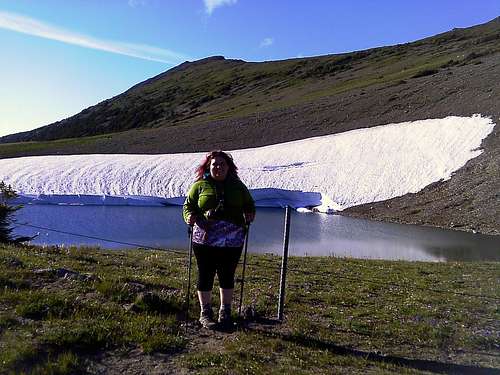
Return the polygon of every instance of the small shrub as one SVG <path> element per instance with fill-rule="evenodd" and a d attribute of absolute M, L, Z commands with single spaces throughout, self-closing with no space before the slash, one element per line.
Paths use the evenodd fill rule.
<path fill-rule="evenodd" d="M 130 302 L 134 298 L 134 294 L 124 286 L 126 285 L 118 281 L 112 280 L 104 280 L 96 285 L 96 290 L 102 294 L 106 297 L 111 299 L 113 301 L 120 303 Z"/>
<path fill-rule="evenodd" d="M 61 354 L 54 359 L 49 356 L 46 363 L 40 364 L 34 367 L 31 373 L 36 374 L 43 374 L 60 375 L 85 373 L 80 367 L 80 361 L 77 355 L 71 352 L 68 352 Z"/>
<path fill-rule="evenodd" d="M 497 33 L 484 36 L 477 39 L 476 44 L 480 44 L 485 43 L 492 41 L 496 41 L 500 39 L 500 32 Z"/>
<path fill-rule="evenodd" d="M 441 349 L 446 349 L 450 347 L 456 339 L 456 328 L 449 326 L 439 326 L 434 329 L 433 334 L 437 347 Z"/>
<path fill-rule="evenodd" d="M 30 284 L 29 282 L 25 280 L 19 279 L 16 277 L 10 277 L 7 275 L 1 275 L 0 278 L 0 289 L 10 289 L 14 290 L 21 289 L 25 289 L 29 288 Z"/>
<path fill-rule="evenodd" d="M 3 373 L 2 369 L 10 369 L 14 373 L 21 373 L 21 370 L 24 364 L 32 362 L 37 358 L 38 354 L 36 349 L 27 338 L 8 331 L 2 335 L 2 350 L 0 350 L 0 373 Z"/>
<path fill-rule="evenodd" d="M 34 294 L 31 299 L 20 303 L 16 308 L 16 312 L 23 317 L 37 320 L 44 319 L 48 317 L 55 317 L 60 318 L 68 315 L 72 312 L 71 302 L 58 296 L 52 295 L 46 295 Z"/>
<path fill-rule="evenodd" d="M 22 242 L 28 240 L 25 238 L 17 238 L 12 236 L 13 229 L 11 225 L 13 221 L 13 214 L 22 207 L 20 206 L 12 206 L 8 204 L 9 201 L 17 197 L 17 195 L 10 185 L 5 184 L 3 181 L 0 181 L 0 243 L 15 243 Z"/>
<path fill-rule="evenodd" d="M 121 335 L 121 331 L 118 323 L 105 319 L 92 319 L 88 320 L 82 320 L 72 321 L 70 327 L 66 327 L 60 322 L 50 329 L 48 329 L 42 337 L 42 342 L 53 347 L 63 349 L 94 351 L 112 344 L 116 344 L 120 341 Z"/>
<path fill-rule="evenodd" d="M 455 60 L 451 59 L 447 61 L 447 62 L 440 66 L 440 68 L 446 68 L 454 66 L 459 65 L 460 61 Z"/>
<path fill-rule="evenodd" d="M 4 329 L 18 325 L 19 323 L 13 316 L 9 314 L 10 315 L 4 315 L 0 316 L 0 332 Z"/>
<path fill-rule="evenodd" d="M 435 69 L 426 69 L 418 72 L 410 78 L 417 78 L 426 76 L 433 75 L 439 72 Z"/>

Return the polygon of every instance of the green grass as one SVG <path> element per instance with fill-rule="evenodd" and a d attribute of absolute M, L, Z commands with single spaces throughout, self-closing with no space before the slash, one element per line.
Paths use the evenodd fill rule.
<path fill-rule="evenodd" d="M 0 154 L 2 158 L 12 157 L 16 157 L 20 155 L 31 155 L 48 150 L 53 150 L 56 154 L 58 149 L 79 147 L 97 142 L 103 140 L 111 139 L 114 136 L 110 134 L 103 134 L 105 135 L 100 135 L 85 137 L 71 138 L 48 141 L 24 142 L 0 144 Z"/>
<path fill-rule="evenodd" d="M 498 283 L 500 268 L 499 263 L 437 263 L 354 260 L 325 257 L 311 258 L 290 258 L 284 322 L 275 321 L 280 259 L 271 255 L 250 256 L 246 273 L 245 304 L 253 306 L 258 318 L 230 333 L 221 333 L 203 338 L 195 328 L 183 329 L 183 307 L 186 276 L 186 258 L 172 253 L 146 250 L 112 251 L 91 248 L 25 247 L 0 246 L 0 363 L 6 373 L 47 373 L 68 374 L 83 372 L 96 354 L 138 349 L 143 357 L 156 356 L 155 364 L 171 371 L 209 374 L 228 373 L 304 374 L 311 373 L 420 373 L 428 370 L 446 372 L 469 371 L 481 368 L 499 368 L 500 316 Z M 59 278 L 56 272 L 34 270 L 65 268 L 88 276 L 80 278 Z M 196 319 L 199 309 L 192 301 L 191 319 Z M 191 299 L 195 300 L 195 285 Z"/>

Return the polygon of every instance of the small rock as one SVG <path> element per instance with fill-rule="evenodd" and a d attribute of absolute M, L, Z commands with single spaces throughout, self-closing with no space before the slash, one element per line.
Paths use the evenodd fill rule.
<path fill-rule="evenodd" d="M 7 264 L 10 267 L 16 268 L 21 267 L 23 267 L 23 262 L 16 258 L 10 258 L 12 259 L 8 259 Z"/>
<path fill-rule="evenodd" d="M 92 275 L 82 274 L 78 272 L 61 268 L 56 270 L 56 275 L 65 279 L 73 280 L 86 281 L 90 281 L 95 279 Z"/>
<path fill-rule="evenodd" d="M 34 270 L 34 273 L 40 275 L 54 276 L 65 279 L 73 280 L 88 281 L 95 280 L 95 277 L 92 275 L 87 275 L 79 273 L 78 272 L 62 268 L 53 269 L 49 268 L 44 269 L 40 269 Z"/>
<path fill-rule="evenodd" d="M 135 303 L 133 303 L 129 304 L 123 305 L 124 310 L 128 312 L 139 312 L 140 310 Z"/>
<path fill-rule="evenodd" d="M 138 282 L 128 282 L 126 283 L 125 284 L 125 288 L 130 291 L 134 293 L 136 293 L 143 292 L 146 288 L 146 286 L 145 285 Z"/>
<path fill-rule="evenodd" d="M 21 317 L 16 317 L 16 320 L 19 324 L 24 325 L 28 325 L 34 322 L 34 320 L 32 319 Z"/>
<path fill-rule="evenodd" d="M 38 275 L 45 274 L 50 274 L 54 271 L 53 270 L 49 268 L 47 269 L 38 269 L 34 270 L 34 274 L 40 274 Z"/>

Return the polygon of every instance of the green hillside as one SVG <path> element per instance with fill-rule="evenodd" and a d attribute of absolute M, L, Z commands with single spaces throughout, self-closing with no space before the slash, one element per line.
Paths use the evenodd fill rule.
<path fill-rule="evenodd" d="M 41 141 L 92 136 L 127 131 L 133 129 L 147 129 L 177 127 L 188 127 L 191 132 L 196 131 L 196 125 L 223 120 L 244 119 L 249 116 L 267 117 L 275 111 L 318 102 L 340 94 L 346 95 L 350 93 L 375 86 L 397 86 L 418 78 L 434 75 L 457 66 L 474 66 L 481 63 L 482 59 L 500 53 L 500 21 L 496 19 L 486 24 L 466 29 L 458 29 L 416 42 L 343 54 L 256 63 L 212 57 L 193 62 L 186 62 L 157 76 L 138 84 L 122 94 L 104 101 L 62 121 L 35 130 L 1 138 L 0 142 Z M 280 126 L 270 120 L 268 127 Z"/>

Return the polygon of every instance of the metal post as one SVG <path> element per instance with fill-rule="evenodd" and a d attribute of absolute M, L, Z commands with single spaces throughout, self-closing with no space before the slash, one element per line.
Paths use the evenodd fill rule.
<path fill-rule="evenodd" d="M 286 205 L 285 212 L 285 224 L 284 229 L 283 250 L 281 270 L 280 283 L 280 290 L 278 308 L 278 320 L 283 321 L 283 311 L 285 296 L 286 275 L 287 271 L 288 253 L 289 236 L 290 228 L 290 207 Z"/>

